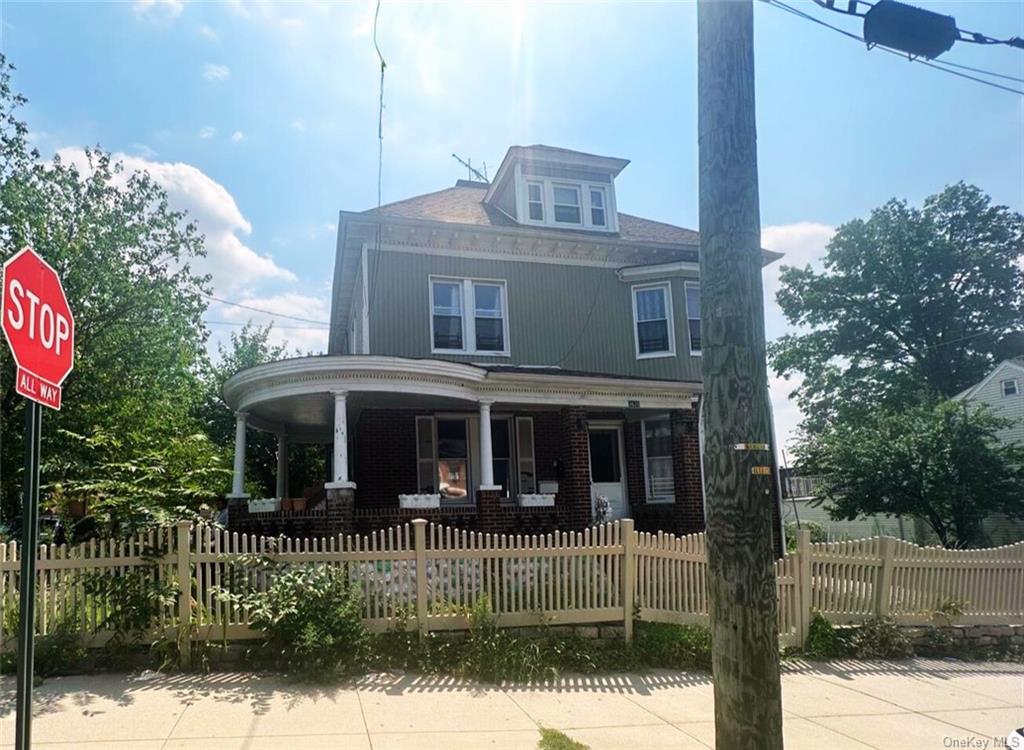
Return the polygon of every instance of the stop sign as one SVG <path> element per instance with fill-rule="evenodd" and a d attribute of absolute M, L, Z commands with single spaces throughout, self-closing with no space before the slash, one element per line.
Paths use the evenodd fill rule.
<path fill-rule="evenodd" d="M 17 364 L 16 391 L 23 396 L 58 410 L 61 402 L 61 384 L 73 368 L 74 348 L 74 320 L 58 275 L 33 249 L 26 247 L 4 263 L 2 302 L 2 327 Z"/>

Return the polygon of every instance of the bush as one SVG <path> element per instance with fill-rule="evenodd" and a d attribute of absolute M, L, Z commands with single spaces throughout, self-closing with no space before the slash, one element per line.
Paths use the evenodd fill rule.
<path fill-rule="evenodd" d="M 913 649 L 908 637 L 892 617 L 870 619 L 859 627 L 853 639 L 853 653 L 857 658 L 866 659 L 901 659 L 913 656 Z"/>
<path fill-rule="evenodd" d="M 362 595 L 350 582 L 347 568 L 324 565 L 312 565 L 299 568 L 281 569 L 266 592 L 251 592 L 243 598 L 243 604 L 249 608 L 251 628 L 264 632 L 265 639 L 258 650 L 272 666 L 290 674 L 306 678 L 325 679 L 357 673 L 366 667 L 370 656 L 371 638 L 361 619 Z"/>
<path fill-rule="evenodd" d="M 818 610 L 812 612 L 807 637 L 802 654 L 810 659 L 824 660 L 848 656 L 851 650 L 850 646 L 841 634 Z"/>
<path fill-rule="evenodd" d="M 706 627 L 637 622 L 635 648 L 642 663 L 648 666 L 662 668 L 711 670 L 711 631 Z"/>

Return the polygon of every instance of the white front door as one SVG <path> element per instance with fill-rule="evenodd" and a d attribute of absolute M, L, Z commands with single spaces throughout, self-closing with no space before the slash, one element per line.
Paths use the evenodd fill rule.
<path fill-rule="evenodd" d="M 610 506 L 608 516 L 604 520 L 609 521 L 629 516 L 626 498 L 625 475 L 623 463 L 623 432 L 621 424 L 610 424 L 592 423 L 589 429 L 589 447 L 592 499 L 592 509 L 596 513 L 599 497 L 606 498 Z"/>

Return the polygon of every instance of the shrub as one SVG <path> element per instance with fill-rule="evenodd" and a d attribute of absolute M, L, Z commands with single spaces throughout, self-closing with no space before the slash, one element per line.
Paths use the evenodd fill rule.
<path fill-rule="evenodd" d="M 324 565 L 312 565 L 299 568 L 281 568 L 266 592 L 252 592 L 243 598 L 243 604 L 250 609 L 250 627 L 263 632 L 265 638 L 259 649 L 271 665 L 288 673 L 306 678 L 326 679 L 356 673 L 365 667 L 369 660 L 371 639 L 361 620 L 361 594 L 350 582 L 347 568 Z"/>
<path fill-rule="evenodd" d="M 541 738 L 537 746 L 539 750 L 589 750 L 589 746 L 583 744 L 570 738 L 569 736 L 558 730 L 546 728 L 540 728 Z"/>
<path fill-rule="evenodd" d="M 647 666 L 662 668 L 711 670 L 711 636 L 709 628 L 697 626 L 637 622 L 635 648 L 640 659 Z"/>
<path fill-rule="evenodd" d="M 853 639 L 853 651 L 856 658 L 869 659 L 873 658 L 890 659 L 901 659 L 913 656 L 913 649 L 908 637 L 892 617 L 872 618 L 862 624 L 858 629 Z"/>
<path fill-rule="evenodd" d="M 818 610 L 812 612 L 807 636 L 803 651 L 804 656 L 811 659 L 824 660 L 848 656 L 850 652 L 850 646 L 835 628 Z"/>

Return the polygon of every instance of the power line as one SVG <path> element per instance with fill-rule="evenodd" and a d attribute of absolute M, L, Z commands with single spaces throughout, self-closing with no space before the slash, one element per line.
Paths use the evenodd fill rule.
<path fill-rule="evenodd" d="M 383 132 L 384 82 L 386 63 L 377 40 L 378 21 L 381 4 L 381 0 L 377 0 L 374 17 L 373 34 L 373 42 L 380 64 L 379 108 L 378 113 L 378 169 L 377 192 L 377 211 L 379 211 L 382 205 Z M 381 221 L 378 214 L 377 219 L 375 237 L 375 255 L 373 267 L 373 281 L 366 299 L 367 316 L 374 300 L 381 253 Z M 364 285 L 368 280 L 364 279 Z"/>
<path fill-rule="evenodd" d="M 254 306 L 225 299 L 201 292 L 202 295 L 219 303 L 268 315 L 302 322 L 311 323 L 329 327 L 333 325 L 330 322 L 301 317 L 259 308 Z"/>
<path fill-rule="evenodd" d="M 807 20 L 862 43 L 866 43 L 864 37 L 828 23 L 816 17 L 806 13 L 779 0 L 760 0 L 771 6 L 783 10 L 805 20 Z M 944 66 L 944 64 L 915 58 L 909 58 L 914 62 L 969 80 L 998 89 L 1024 96 L 1024 90 L 1020 90 L 972 76 Z M 903 58 L 905 53 L 880 45 L 876 45 L 876 48 Z M 1000 76 L 1002 75 L 988 71 L 983 71 L 985 75 Z"/>
<path fill-rule="evenodd" d="M 275 329 L 284 330 L 328 331 L 324 327 L 305 326 L 298 326 L 280 325 L 275 322 L 270 323 Z M 251 320 L 246 322 L 214 320 L 203 319 L 202 322 L 208 325 L 218 325 L 238 327 L 244 327 L 253 323 Z"/>

